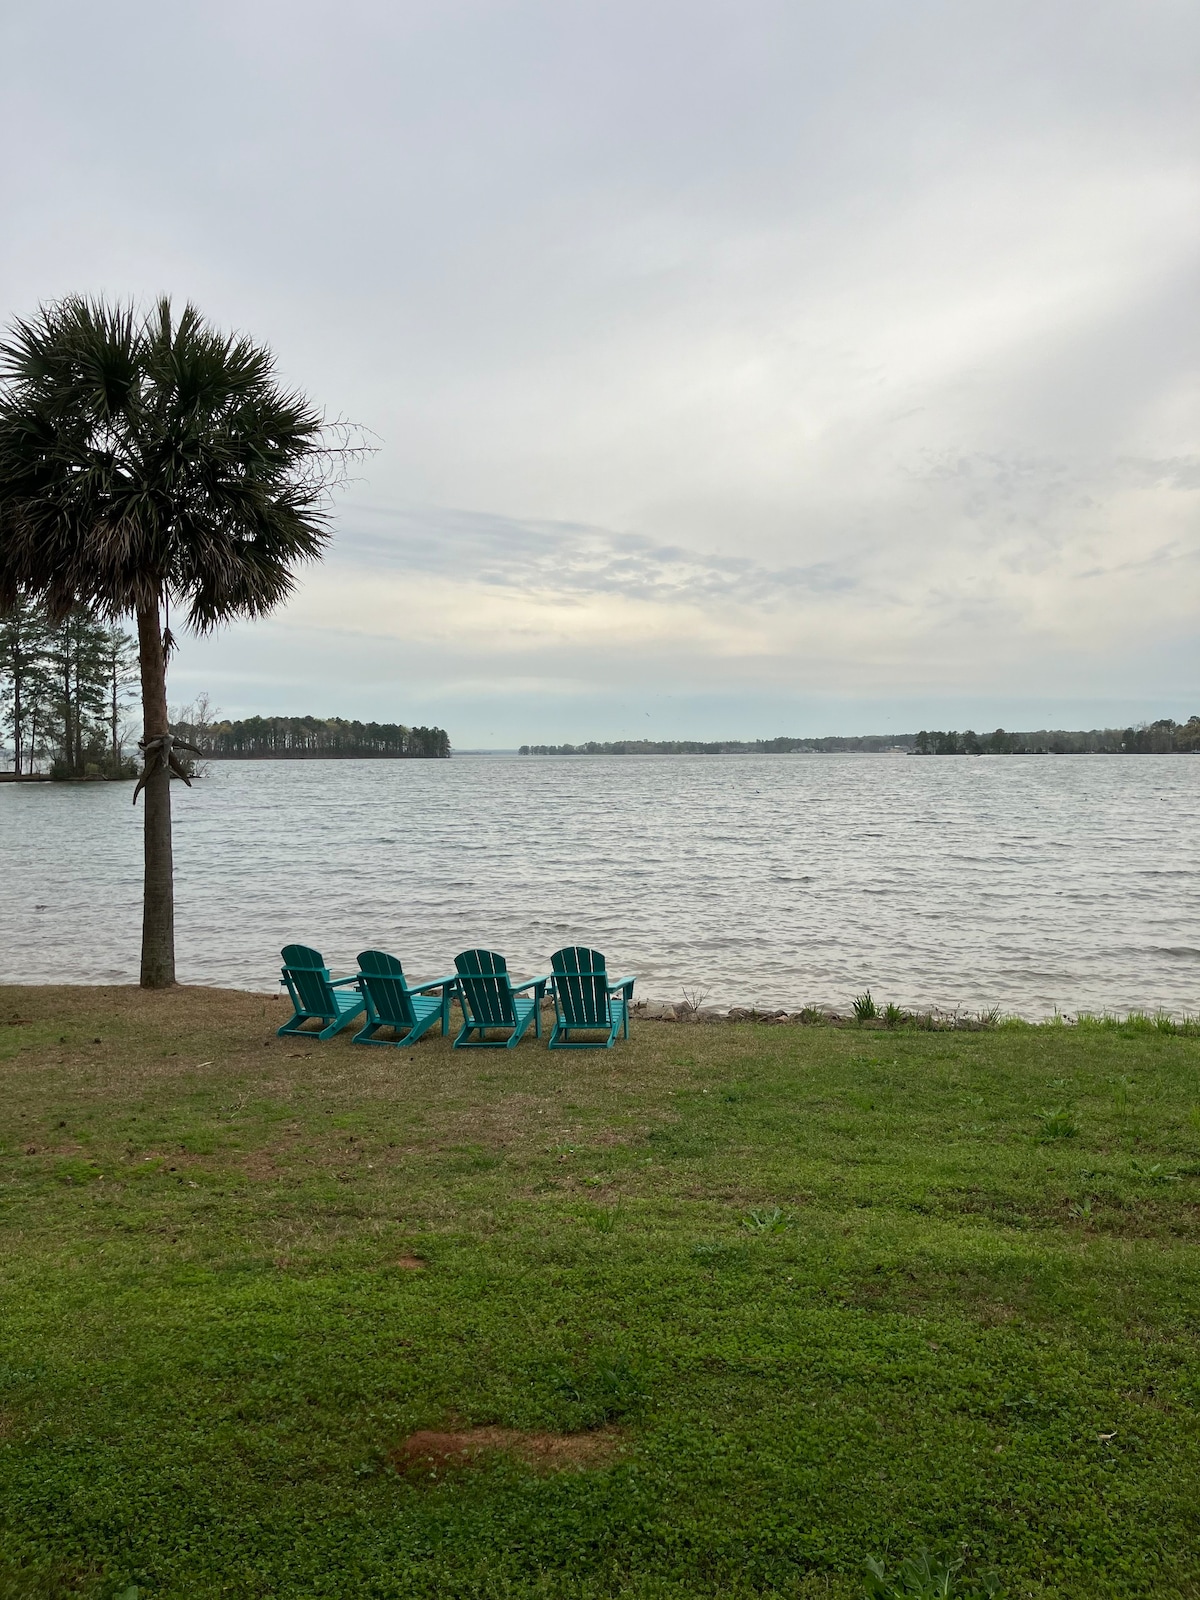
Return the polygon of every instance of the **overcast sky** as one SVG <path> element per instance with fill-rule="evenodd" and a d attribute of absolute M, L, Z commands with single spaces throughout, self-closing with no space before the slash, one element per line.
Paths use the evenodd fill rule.
<path fill-rule="evenodd" d="M 173 669 L 174 701 L 206 688 L 226 713 L 311 712 L 443 724 L 460 748 L 592 737 L 746 736 L 947 726 L 1085 726 L 1200 710 L 1197 309 L 1200 178 L 1200 12 L 1191 0 L 821 0 L 536 0 L 136 3 L 6 5 L 1 23 L 0 312 L 6 320 L 64 292 L 192 298 L 212 319 L 270 342 L 286 380 L 377 434 L 380 448 L 336 507 L 334 550 L 275 619 L 184 645 Z"/>

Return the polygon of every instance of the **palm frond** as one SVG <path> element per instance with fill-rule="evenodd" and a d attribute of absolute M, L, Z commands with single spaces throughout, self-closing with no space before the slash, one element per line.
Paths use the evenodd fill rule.
<path fill-rule="evenodd" d="M 293 591 L 296 565 L 319 558 L 329 542 L 330 492 L 365 446 L 336 423 L 331 429 L 307 399 L 278 385 L 271 353 L 245 336 L 217 331 L 188 303 L 177 316 L 166 298 L 140 317 L 133 308 L 74 297 L 42 308 L 35 318 L 15 323 L 0 346 L 0 610 L 12 605 L 19 594 L 41 595 L 57 615 L 80 602 L 117 616 L 166 592 L 185 604 L 191 625 L 206 631 L 232 618 L 269 612 Z"/>

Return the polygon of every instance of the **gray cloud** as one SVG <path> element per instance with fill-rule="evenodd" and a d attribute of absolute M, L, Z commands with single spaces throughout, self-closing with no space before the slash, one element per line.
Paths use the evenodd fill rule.
<path fill-rule="evenodd" d="M 644 537 L 575 524 L 523 521 L 494 515 L 430 508 L 378 512 L 385 531 L 344 530 L 339 541 L 338 558 L 351 566 L 371 570 L 392 567 L 408 572 L 453 576 L 484 587 L 533 590 L 562 595 L 617 595 L 642 601 L 693 604 L 771 605 L 798 591 L 807 594 L 847 593 L 863 585 L 847 563 L 828 562 L 773 568 L 743 557 L 709 556 L 674 545 L 658 544 Z"/>
<path fill-rule="evenodd" d="M 521 610 L 521 670 L 531 682 L 620 674 L 702 694 L 736 674 L 750 710 L 817 684 L 841 707 L 970 686 L 1002 721 L 1004 695 L 1140 695 L 1147 714 L 1200 688 L 1194 617 L 1200 604 L 1195 287 L 1200 241 L 1200 102 L 1193 79 L 1200 15 L 1175 0 L 860 0 L 824 7 L 783 0 L 512 0 L 215 0 L 189 9 L 136 0 L 47 0 L 0 14 L 0 135 L 16 158 L 0 170 L 0 308 L 13 315 L 64 291 L 193 295 L 213 318 L 270 340 L 287 379 L 381 435 L 383 447 L 339 512 L 336 554 L 260 641 L 236 629 L 217 647 L 185 644 L 176 671 L 244 679 L 243 704 L 283 700 L 320 640 L 321 675 L 351 711 L 388 673 L 435 718 L 440 696 L 471 723 L 461 683 L 511 685 L 516 649 L 497 596 L 557 599 Z M 371 609 L 371 575 L 395 583 L 411 575 L 409 605 Z M 641 634 L 618 614 L 636 598 Z"/>

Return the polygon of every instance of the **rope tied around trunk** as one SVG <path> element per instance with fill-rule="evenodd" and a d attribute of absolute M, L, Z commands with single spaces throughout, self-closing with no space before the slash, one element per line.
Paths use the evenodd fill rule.
<path fill-rule="evenodd" d="M 169 733 L 150 740 L 139 740 L 138 747 L 143 753 L 144 766 L 134 790 L 133 801 L 135 805 L 139 794 L 145 786 L 149 777 L 162 768 L 179 777 L 190 787 L 192 782 L 174 753 L 177 748 L 199 755 L 203 754 L 197 747 Z"/>

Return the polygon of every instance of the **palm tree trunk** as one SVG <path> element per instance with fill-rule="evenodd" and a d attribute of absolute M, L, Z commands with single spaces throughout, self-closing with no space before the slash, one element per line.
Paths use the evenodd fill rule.
<path fill-rule="evenodd" d="M 175 984 L 173 877 L 170 772 L 165 761 L 156 760 L 144 786 L 144 905 L 140 983 L 145 988 L 163 988 Z M 138 608 L 137 615 L 145 742 L 168 734 L 165 657 L 158 601 Z"/>

